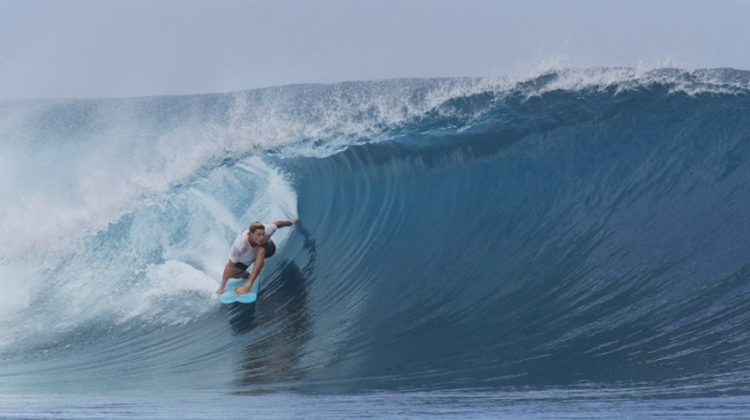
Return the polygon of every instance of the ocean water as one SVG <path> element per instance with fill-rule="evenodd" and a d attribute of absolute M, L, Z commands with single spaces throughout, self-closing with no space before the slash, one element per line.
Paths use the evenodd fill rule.
<path fill-rule="evenodd" d="M 554 71 L 522 79 L 461 79 L 401 80 L 289 86 L 225 94 L 94 100 L 43 100 L 0 103 L 0 282 L 0 418 L 205 418 L 288 417 L 729 418 L 750 416 L 750 72 L 728 69 L 594 69 Z M 214 297 L 233 237 L 254 220 L 270 221 L 298 217 L 301 222 L 274 235 L 279 251 L 265 264 L 256 305 L 221 305 Z"/>

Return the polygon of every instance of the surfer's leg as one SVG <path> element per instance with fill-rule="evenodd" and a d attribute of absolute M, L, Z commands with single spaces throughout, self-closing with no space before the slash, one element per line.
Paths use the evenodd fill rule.
<path fill-rule="evenodd" d="M 234 261 L 229 260 L 225 267 L 224 272 L 222 276 L 222 281 L 220 287 L 215 293 L 220 294 L 224 293 L 226 284 L 230 278 L 242 278 L 247 279 L 249 275 L 247 272 L 248 266 L 242 263 L 232 262 Z"/>
<path fill-rule="evenodd" d="M 246 283 L 242 286 L 235 289 L 235 294 L 243 294 L 248 293 L 252 286 L 254 281 L 255 281 L 262 270 L 264 265 L 266 248 L 265 247 L 259 249 L 256 255 L 256 259 L 253 265 L 253 270 L 248 279 Z"/>
<path fill-rule="evenodd" d="M 247 279 L 249 276 L 248 270 L 248 266 L 242 263 L 235 263 L 233 270 L 231 274 L 231 278 L 236 278 Z"/>

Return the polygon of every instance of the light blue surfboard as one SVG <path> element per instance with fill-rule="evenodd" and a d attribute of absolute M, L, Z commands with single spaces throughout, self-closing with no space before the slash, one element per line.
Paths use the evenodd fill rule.
<path fill-rule="evenodd" d="M 240 295 L 235 294 L 234 289 L 243 285 L 247 281 L 244 279 L 229 279 L 225 288 L 225 292 L 218 296 L 218 300 L 224 304 L 237 303 L 243 303 L 247 304 L 256 302 L 259 280 L 256 279 L 249 293 Z"/>

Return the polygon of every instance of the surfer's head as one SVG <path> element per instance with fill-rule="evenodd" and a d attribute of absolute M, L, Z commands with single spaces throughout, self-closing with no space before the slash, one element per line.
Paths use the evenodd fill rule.
<path fill-rule="evenodd" d="M 252 223 L 249 227 L 248 232 L 248 238 L 251 244 L 254 245 L 262 244 L 265 239 L 265 228 L 263 224 L 258 221 Z"/>
<path fill-rule="evenodd" d="M 265 226 L 259 221 L 255 221 L 250 225 L 248 229 L 250 233 L 254 233 L 255 231 L 259 229 L 261 230 L 265 230 Z"/>

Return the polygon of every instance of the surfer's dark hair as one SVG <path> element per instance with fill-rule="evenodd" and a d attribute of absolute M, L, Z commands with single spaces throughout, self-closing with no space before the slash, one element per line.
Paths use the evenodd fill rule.
<path fill-rule="evenodd" d="M 261 229 L 265 230 L 265 226 L 260 222 L 258 221 L 254 221 L 249 227 L 249 231 L 250 233 L 254 233 L 256 230 Z"/>

